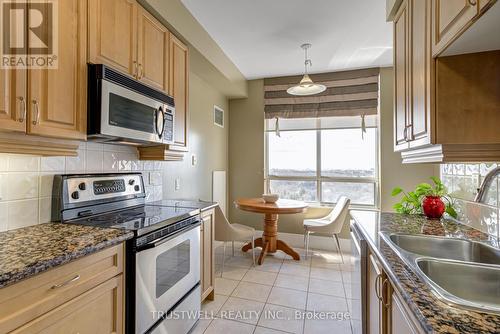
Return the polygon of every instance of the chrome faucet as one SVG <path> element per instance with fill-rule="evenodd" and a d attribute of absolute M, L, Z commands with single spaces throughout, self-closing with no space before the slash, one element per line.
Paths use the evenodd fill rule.
<path fill-rule="evenodd" d="M 485 197 L 486 194 L 492 182 L 496 176 L 500 174 L 500 166 L 498 166 L 486 174 L 481 184 L 477 194 L 475 197 L 474 201 L 478 203 L 484 203 Z"/>

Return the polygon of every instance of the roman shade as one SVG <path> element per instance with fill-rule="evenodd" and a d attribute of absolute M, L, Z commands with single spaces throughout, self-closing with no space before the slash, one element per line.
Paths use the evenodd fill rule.
<path fill-rule="evenodd" d="M 377 114 L 378 104 L 379 76 L 379 68 L 364 69 L 338 72 L 315 74 L 310 75 L 313 82 L 325 85 L 327 89 L 322 93 L 311 96 L 291 96 L 285 91 L 290 87 L 296 85 L 300 80 L 302 76 L 292 76 L 272 78 L 264 79 L 265 119 L 282 118 L 310 118 L 344 116 L 361 116 Z"/>

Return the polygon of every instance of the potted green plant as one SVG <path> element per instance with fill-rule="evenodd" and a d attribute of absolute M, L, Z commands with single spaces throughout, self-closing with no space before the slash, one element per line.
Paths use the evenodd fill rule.
<path fill-rule="evenodd" d="M 436 177 L 430 177 L 434 184 L 422 183 L 417 185 L 414 191 L 406 192 L 401 188 L 397 187 L 392 190 L 392 196 L 403 195 L 400 201 L 393 206 L 397 213 L 413 214 L 425 214 L 430 219 L 437 219 L 441 218 L 444 212 L 448 213 L 452 217 L 457 218 L 457 213 L 454 207 L 454 203 L 446 188 L 440 179 Z"/>

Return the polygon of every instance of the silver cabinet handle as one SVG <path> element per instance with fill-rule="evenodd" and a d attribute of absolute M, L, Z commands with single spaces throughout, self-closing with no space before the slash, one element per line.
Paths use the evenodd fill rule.
<path fill-rule="evenodd" d="M 23 123 L 26 118 L 26 102 L 23 96 L 18 97 L 18 98 L 20 102 L 22 116 L 18 118 L 18 120 L 21 123 Z"/>
<path fill-rule="evenodd" d="M 383 296 L 382 295 L 382 300 L 381 300 L 385 308 L 390 308 L 391 304 L 391 302 L 390 298 L 386 301 L 388 285 L 389 282 L 387 278 L 383 280 L 382 285 L 381 292 Z"/>
<path fill-rule="evenodd" d="M 40 114 L 39 110 L 38 101 L 35 99 L 33 100 L 32 101 L 34 109 L 34 117 L 32 123 L 33 125 L 37 125 L 39 122 Z"/>
<path fill-rule="evenodd" d="M 138 65 L 137 61 L 133 61 L 133 75 L 137 80 L 138 76 Z"/>
<path fill-rule="evenodd" d="M 139 63 L 138 66 L 138 78 L 139 80 L 143 78 L 143 68 L 142 64 Z"/>
<path fill-rule="evenodd" d="M 380 294 L 380 280 L 382 277 L 381 273 L 376 276 L 375 283 L 375 292 L 377 297 L 380 302 L 383 302 L 382 298 Z"/>
<path fill-rule="evenodd" d="M 67 285 L 80 279 L 80 275 L 77 275 L 72 278 L 64 282 L 57 284 L 53 285 L 51 288 L 51 289 L 55 289 L 63 287 Z"/>
<path fill-rule="evenodd" d="M 408 137 L 408 141 L 414 140 L 413 139 L 413 132 L 412 128 L 413 126 L 414 125 L 411 124 L 407 125 L 408 131 L 409 129 L 409 134 L 407 135 Z"/>

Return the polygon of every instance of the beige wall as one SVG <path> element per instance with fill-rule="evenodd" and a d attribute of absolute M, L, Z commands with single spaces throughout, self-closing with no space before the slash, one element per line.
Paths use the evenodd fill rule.
<path fill-rule="evenodd" d="M 168 162 L 164 164 L 163 183 L 163 197 L 169 199 L 195 199 L 212 200 L 212 172 L 216 170 L 228 170 L 228 144 L 229 122 L 228 102 L 227 98 L 210 84 L 203 80 L 191 70 L 189 80 L 189 151 L 182 162 Z M 224 110 L 224 129 L 213 124 L 213 108 L 215 104 Z M 175 179 L 180 179 L 180 189 L 175 191 Z M 196 165 L 192 166 L 192 158 L 195 154 L 197 161 Z"/>
<path fill-rule="evenodd" d="M 234 207 L 233 203 L 236 198 L 245 197 L 259 197 L 264 191 L 264 107 L 263 80 L 253 80 L 248 82 L 248 98 L 229 100 L 229 107 L 231 115 L 229 121 L 229 199 L 228 206 L 229 216 L 232 222 L 237 222 L 255 227 L 262 230 L 261 221 L 259 215 L 242 212 Z"/>
<path fill-rule="evenodd" d="M 394 187 L 399 186 L 405 189 L 413 189 L 416 184 L 423 182 L 430 182 L 429 177 L 434 175 L 439 176 L 439 165 L 429 164 L 402 164 L 400 154 L 393 151 L 393 136 L 394 132 L 393 121 L 393 71 L 391 66 L 387 68 L 381 68 L 380 77 L 380 116 L 379 120 L 380 134 L 380 178 L 381 182 L 380 193 L 380 206 L 382 211 L 393 211 L 392 207 L 398 199 L 391 196 L 391 192 Z"/>

